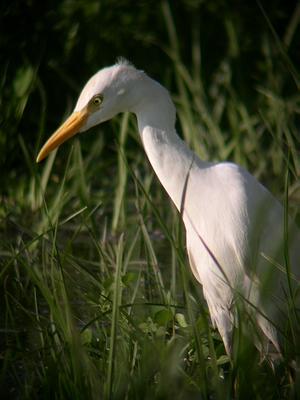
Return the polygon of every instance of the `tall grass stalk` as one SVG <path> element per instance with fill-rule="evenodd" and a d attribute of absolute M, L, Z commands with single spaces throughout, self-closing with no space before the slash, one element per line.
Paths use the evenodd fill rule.
<path fill-rule="evenodd" d="M 118 327 L 119 315 L 119 309 L 121 302 L 121 290 L 120 283 L 122 266 L 123 256 L 123 236 L 121 236 L 119 240 L 117 251 L 116 269 L 114 279 L 113 303 L 112 306 L 112 317 L 111 328 L 109 356 L 108 361 L 108 366 L 106 386 L 104 389 L 104 394 L 106 398 L 112 398 L 113 390 L 113 385 L 114 377 L 117 373 L 114 369 L 114 365 L 116 353 Z"/>
<path fill-rule="evenodd" d="M 112 224 L 112 229 L 116 231 L 118 227 L 124 227 L 126 222 L 125 213 L 125 209 L 124 204 L 127 179 L 127 164 L 124 159 L 125 155 L 124 151 L 126 143 L 126 139 L 128 130 L 129 118 L 129 113 L 125 113 L 122 119 L 120 126 L 119 141 L 119 145 L 122 150 L 118 152 L 118 185 L 116 191 Z"/>

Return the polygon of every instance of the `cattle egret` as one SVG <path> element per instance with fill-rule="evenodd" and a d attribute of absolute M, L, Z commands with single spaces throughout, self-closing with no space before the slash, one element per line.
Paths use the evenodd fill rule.
<path fill-rule="evenodd" d="M 121 60 L 115 65 L 101 70 L 89 80 L 81 93 L 74 111 L 64 124 L 49 138 L 37 157 L 37 163 L 45 158 L 49 153 L 78 132 L 83 132 L 94 126 L 110 119 L 122 112 L 131 112 L 136 115 L 142 143 L 149 160 L 161 183 L 180 212 L 186 229 L 186 244 L 191 268 L 195 277 L 203 285 L 203 292 L 209 308 L 212 322 L 218 328 L 229 356 L 233 356 L 234 326 L 242 330 L 251 339 L 263 355 L 270 353 L 270 347 L 278 354 L 282 352 L 288 330 L 288 321 L 293 320 L 296 327 L 300 305 L 297 287 L 299 288 L 300 232 L 290 217 L 284 225 L 284 209 L 268 190 L 259 183 L 253 176 L 240 166 L 230 162 L 209 162 L 202 160 L 180 139 L 175 130 L 175 108 L 168 92 L 159 84 L 125 60 Z"/>

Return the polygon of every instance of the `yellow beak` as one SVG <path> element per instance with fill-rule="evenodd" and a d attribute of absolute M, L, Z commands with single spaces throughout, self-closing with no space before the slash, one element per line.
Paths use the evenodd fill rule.
<path fill-rule="evenodd" d="M 36 162 L 40 162 L 42 160 L 52 151 L 58 147 L 64 142 L 79 132 L 80 128 L 85 124 L 86 119 L 90 114 L 88 113 L 86 108 L 82 109 L 84 110 L 78 111 L 74 111 L 71 115 L 63 124 L 48 140 L 44 145 L 40 151 L 36 160 Z"/>

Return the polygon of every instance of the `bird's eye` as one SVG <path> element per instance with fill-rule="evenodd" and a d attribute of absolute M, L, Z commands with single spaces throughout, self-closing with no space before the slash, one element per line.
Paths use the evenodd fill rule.
<path fill-rule="evenodd" d="M 96 106 L 100 105 L 102 102 L 103 97 L 100 95 L 95 95 L 92 100 L 92 104 Z"/>

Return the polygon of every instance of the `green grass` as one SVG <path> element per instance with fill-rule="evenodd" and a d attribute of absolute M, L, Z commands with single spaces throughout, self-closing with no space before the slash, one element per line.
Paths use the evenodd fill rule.
<path fill-rule="evenodd" d="M 239 350 L 231 366 L 219 334 L 212 328 L 199 285 L 191 275 L 185 251 L 183 229 L 178 214 L 152 171 L 140 145 L 134 116 L 126 114 L 116 118 L 108 128 L 116 133 L 115 155 L 106 156 L 103 136 L 96 137 L 88 150 L 75 138 L 69 155 L 65 147 L 52 154 L 41 165 L 36 165 L 32 153 L 20 136 L 19 142 L 24 158 L 24 172 L 20 179 L 12 179 L 0 201 L 0 236 L 1 282 L 1 354 L 0 383 L 5 399 L 211 399 L 289 399 L 300 394 L 299 371 L 290 372 L 287 359 L 274 369 L 267 361 L 260 363 L 257 352 L 245 338 L 239 337 Z M 225 57 L 205 93 L 199 60 L 195 55 L 194 67 L 189 72 L 181 58 L 176 30 L 167 2 L 163 2 L 162 10 L 170 44 L 164 48 L 172 61 L 177 91 L 174 97 L 178 113 L 178 129 L 181 135 L 201 157 L 212 161 L 230 159 L 244 166 L 267 185 L 295 218 L 299 218 L 299 154 L 296 118 L 300 95 L 285 97 L 279 85 L 292 70 L 293 81 L 297 74 L 282 45 L 279 50 L 290 68 L 280 71 L 273 66 L 272 47 L 266 34 L 263 40 L 263 52 L 268 70 L 267 79 L 257 87 L 257 108 L 253 111 L 240 100 L 232 84 L 232 59 Z M 25 69 L 19 73 L 22 114 L 35 76 L 33 72 Z M 237 39 L 234 25 L 228 20 L 226 24 L 230 41 L 228 52 L 234 52 Z M 41 115 L 37 149 L 44 133 L 44 114 Z M 190 44 L 196 55 L 198 44 L 196 40 Z"/>

